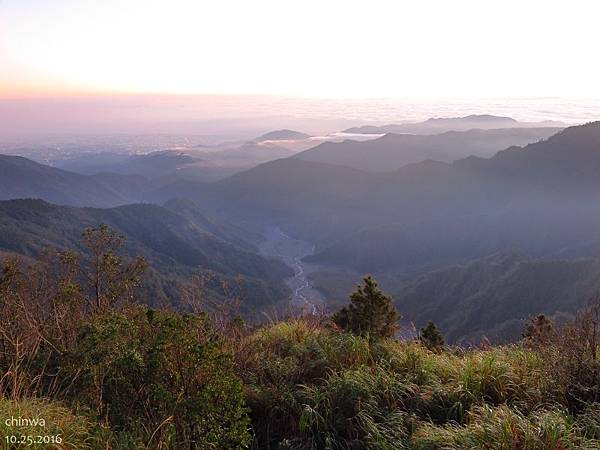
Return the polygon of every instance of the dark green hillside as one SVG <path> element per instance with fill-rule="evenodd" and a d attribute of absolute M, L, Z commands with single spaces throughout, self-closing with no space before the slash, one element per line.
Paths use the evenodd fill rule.
<path fill-rule="evenodd" d="M 405 313 L 405 317 L 422 326 L 430 319 L 438 324 L 450 341 L 478 342 L 484 335 L 494 342 L 517 340 L 523 327 L 523 320 L 538 313 L 549 315 L 570 315 L 600 292 L 600 259 L 556 260 L 534 260 L 518 254 L 505 253 L 493 255 L 463 265 L 446 268 L 423 275 L 394 289 L 396 303 Z"/>
<path fill-rule="evenodd" d="M 432 320 L 440 327 L 450 343 L 479 343 L 484 336 L 494 343 L 516 341 L 520 336 L 524 319 L 539 313 L 559 317 L 571 315 L 600 291 L 600 258 L 558 259 L 535 259 L 518 252 L 503 252 L 470 261 L 460 265 L 451 265 L 418 275 L 403 273 L 378 273 L 382 287 L 394 297 L 396 305 L 403 313 L 405 323 L 413 322 L 418 329 Z M 355 281 L 361 274 L 357 272 L 334 270 L 322 270 L 311 275 L 316 287 L 324 292 L 330 310 L 335 310 L 345 303 Z"/>
<path fill-rule="evenodd" d="M 186 218 L 205 231 L 225 241 L 232 243 L 241 248 L 256 252 L 257 248 L 252 243 L 260 242 L 263 238 L 261 234 L 252 232 L 246 229 L 242 226 L 216 220 L 206 216 L 201 210 L 201 207 L 198 202 L 184 198 L 173 198 L 162 205 L 167 209 Z"/>
<path fill-rule="evenodd" d="M 154 283 L 179 283 L 193 274 L 214 273 L 219 277 L 232 282 L 238 275 L 243 277 L 243 289 L 250 297 L 244 299 L 244 309 L 248 312 L 265 305 L 286 299 L 287 291 L 280 280 L 290 274 L 289 268 L 278 262 L 264 259 L 253 251 L 239 247 L 224 240 L 190 219 L 162 207 L 142 204 L 105 209 L 61 207 L 37 200 L 15 200 L 0 202 L 0 249 L 34 257 L 47 247 L 81 249 L 80 235 L 83 229 L 104 223 L 128 237 L 125 251 L 129 254 L 144 254 L 155 271 Z M 174 293 L 178 290 L 172 287 L 167 289 L 170 293 L 168 301 L 178 302 Z"/>

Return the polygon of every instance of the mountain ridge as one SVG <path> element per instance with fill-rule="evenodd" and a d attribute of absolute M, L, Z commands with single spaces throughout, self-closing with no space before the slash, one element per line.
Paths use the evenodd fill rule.
<path fill-rule="evenodd" d="M 446 162 L 451 162 L 472 155 L 483 157 L 490 157 L 500 151 L 513 146 L 521 146 L 548 138 L 562 129 L 559 128 L 525 128 L 511 129 L 504 128 L 489 130 L 449 131 L 433 135 L 420 135 L 388 133 L 374 140 L 360 141 L 326 142 L 291 157 L 298 159 L 342 165 L 360 169 L 381 172 L 389 172 L 408 164 L 417 163 L 426 159 L 433 159 Z"/>
<path fill-rule="evenodd" d="M 465 131 L 473 129 L 518 128 L 541 127 L 554 127 L 563 128 L 567 126 L 565 123 L 556 121 L 524 122 L 520 122 L 510 117 L 501 116 L 497 116 L 490 114 L 473 114 L 463 117 L 436 117 L 427 119 L 421 122 L 397 124 L 390 124 L 381 126 L 369 125 L 358 127 L 352 127 L 344 131 L 349 133 L 370 134 L 381 134 L 389 132 L 401 133 L 424 134 L 433 134 L 448 131 Z"/>
<path fill-rule="evenodd" d="M 6 200 L 14 198 L 41 198 L 59 204 L 66 204 L 76 206 L 97 206 L 102 207 L 137 202 L 148 185 L 147 180 L 139 176 L 111 174 L 109 180 L 102 176 L 87 176 L 41 164 L 20 156 L 0 155 L 0 200 Z"/>

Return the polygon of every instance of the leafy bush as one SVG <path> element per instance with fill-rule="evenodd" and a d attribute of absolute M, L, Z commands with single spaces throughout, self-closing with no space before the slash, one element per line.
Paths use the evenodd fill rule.
<path fill-rule="evenodd" d="M 138 431 L 150 441 L 160 441 L 175 447 L 222 448 L 241 448 L 249 442 L 248 419 L 244 404 L 242 384 L 234 375 L 231 357 L 221 351 L 203 317 L 151 311 L 144 308 L 134 308 L 123 312 L 113 311 L 100 315 L 84 329 L 77 345 L 70 354 L 64 369 L 68 379 L 76 379 L 73 386 L 75 397 L 107 417 L 112 429 L 118 430 Z"/>

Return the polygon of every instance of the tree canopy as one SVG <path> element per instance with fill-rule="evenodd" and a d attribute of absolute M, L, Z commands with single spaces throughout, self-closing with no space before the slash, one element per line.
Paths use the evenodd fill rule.
<path fill-rule="evenodd" d="M 392 337 L 395 333 L 398 327 L 397 323 L 401 317 L 393 304 L 391 297 L 383 293 L 375 280 L 372 276 L 366 276 L 363 280 L 364 285 L 358 285 L 356 291 L 350 295 L 350 304 L 334 314 L 333 321 L 336 325 L 345 330 L 363 336 L 368 336 L 372 338 Z"/>

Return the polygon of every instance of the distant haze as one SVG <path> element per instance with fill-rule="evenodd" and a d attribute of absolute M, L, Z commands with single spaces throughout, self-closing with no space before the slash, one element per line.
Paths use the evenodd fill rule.
<path fill-rule="evenodd" d="M 114 133 L 218 135 L 230 139 L 249 139 L 274 129 L 289 128 L 316 135 L 369 124 L 380 125 L 424 120 L 433 117 L 455 117 L 478 113 L 487 113 L 511 117 L 523 121 L 559 120 L 571 125 L 595 120 L 600 109 L 600 100 L 570 100 L 558 98 L 453 100 L 435 102 L 394 99 L 348 100 L 304 99 L 270 96 L 165 95 L 98 95 L 65 95 L 42 98 L 0 100 L 0 141 L 42 138 L 52 135 L 110 134 Z"/>
<path fill-rule="evenodd" d="M 316 135 L 356 126 L 393 123 L 472 114 L 497 114 L 525 121 L 558 120 L 572 124 L 595 120 L 600 107 L 600 60 L 597 56 L 599 3 L 583 0 L 563 2 L 505 0 L 481 2 L 471 0 L 402 2 L 386 0 L 359 1 L 307 0 L 302 2 L 225 0 L 221 1 L 163 0 L 0 0 L 0 139 L 40 138 L 49 135 L 132 133 L 215 135 L 229 139 L 248 139 L 276 129 L 291 129 Z"/>

